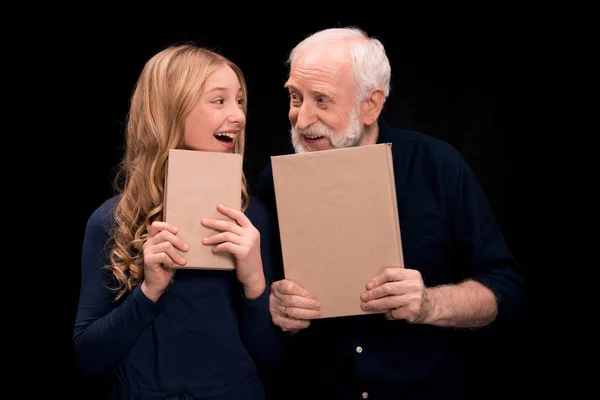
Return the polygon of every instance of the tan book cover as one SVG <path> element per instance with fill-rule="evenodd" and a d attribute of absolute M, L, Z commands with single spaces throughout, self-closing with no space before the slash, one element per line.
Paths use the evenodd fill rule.
<path fill-rule="evenodd" d="M 271 157 L 281 240 L 285 277 L 305 288 L 321 303 L 323 318 L 370 314 L 362 310 L 360 296 L 369 281 L 389 267 L 404 267 L 391 149 L 391 144 L 377 144 L 365 146 L 276 156 Z"/>
<path fill-rule="evenodd" d="M 221 204 L 241 210 L 242 158 L 241 154 L 209 152 L 177 149 L 170 149 L 165 180 L 164 213 L 163 220 L 174 225 L 179 229 L 178 236 L 191 246 L 189 252 L 179 252 L 187 260 L 187 264 L 179 268 L 191 268 L 221 270 L 235 270 L 235 259 L 230 253 L 212 253 L 213 245 L 204 245 L 201 239 L 220 232 L 203 226 L 201 222 L 202 218 L 211 218 L 225 220 L 232 220 L 217 210 L 217 205 Z"/>

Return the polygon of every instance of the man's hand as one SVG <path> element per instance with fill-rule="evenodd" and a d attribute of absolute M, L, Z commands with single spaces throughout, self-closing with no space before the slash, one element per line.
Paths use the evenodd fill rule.
<path fill-rule="evenodd" d="M 385 317 L 391 320 L 405 320 L 410 323 L 422 323 L 427 317 L 431 307 L 430 300 L 421 275 L 419 271 L 411 269 L 401 268 L 388 268 L 384 272 L 367 283 L 366 291 L 361 294 L 362 305 L 362 309 L 366 311 L 386 310 Z"/>
<path fill-rule="evenodd" d="M 270 297 L 270 311 L 273 323 L 279 327 L 285 332 L 294 334 L 310 325 L 312 319 L 321 318 L 321 305 L 308 291 L 290 280 L 283 279 L 272 283 Z"/>

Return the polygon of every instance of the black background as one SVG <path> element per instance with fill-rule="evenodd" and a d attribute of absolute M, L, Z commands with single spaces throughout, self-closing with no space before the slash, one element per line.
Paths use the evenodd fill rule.
<path fill-rule="evenodd" d="M 526 314 L 514 328 L 491 337 L 496 343 L 485 348 L 483 368 L 489 368 L 481 384 L 490 386 L 490 397 L 520 394 L 534 386 L 533 372 L 541 369 L 534 332 L 538 322 L 534 299 L 541 283 L 534 278 L 541 270 L 529 242 L 536 228 L 530 211 L 539 199 L 539 189 L 533 181 L 536 157 L 532 149 L 542 132 L 529 130 L 522 116 L 531 91 L 527 84 L 533 36 L 525 32 L 524 21 L 499 15 L 495 23 L 492 17 L 441 22 L 424 19 L 417 23 L 405 17 L 384 22 L 375 17 L 345 18 L 310 18 L 292 23 L 283 18 L 266 22 L 253 21 L 247 14 L 233 22 L 222 16 L 210 23 L 162 24 L 149 20 L 113 24 L 109 21 L 76 23 L 63 33 L 59 55 L 69 54 L 67 61 L 61 64 L 56 89 L 64 88 L 68 97 L 63 112 L 55 116 L 62 130 L 52 145 L 65 141 L 64 149 L 75 147 L 57 158 L 54 165 L 64 173 L 60 184 L 69 207 L 67 218 L 71 239 L 61 246 L 61 259 L 67 270 L 61 281 L 61 292 L 68 298 L 56 327 L 60 340 L 51 345 L 62 360 L 67 353 L 67 369 L 47 387 L 50 392 L 74 394 L 76 398 L 95 398 L 101 393 L 102 381 L 83 376 L 77 371 L 72 346 L 72 331 L 79 291 L 81 245 L 86 221 L 93 210 L 112 194 L 112 180 L 114 169 L 122 154 L 123 130 L 131 91 L 145 61 L 168 44 L 190 40 L 222 52 L 240 66 L 245 74 L 249 90 L 245 170 L 251 187 L 270 156 L 283 152 L 289 145 L 287 92 L 282 88 L 288 72 L 285 63 L 289 50 L 306 35 L 319 29 L 336 26 L 357 25 L 384 42 L 392 68 L 392 91 L 382 113 L 391 125 L 418 130 L 448 142 L 462 152 L 478 177 L 513 252 L 526 270 L 529 302 Z"/>

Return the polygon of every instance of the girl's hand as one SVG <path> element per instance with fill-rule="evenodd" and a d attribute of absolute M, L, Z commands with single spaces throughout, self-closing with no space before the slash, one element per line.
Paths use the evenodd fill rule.
<path fill-rule="evenodd" d="M 214 219 L 203 219 L 202 224 L 207 227 L 221 232 L 202 240 L 204 245 L 215 245 L 213 252 L 229 252 L 236 258 L 236 275 L 238 280 L 243 284 L 245 293 L 247 298 L 256 298 L 265 290 L 266 283 L 263 271 L 260 247 L 260 234 L 243 212 L 223 205 L 218 205 L 217 210 L 224 215 L 236 222 Z"/>

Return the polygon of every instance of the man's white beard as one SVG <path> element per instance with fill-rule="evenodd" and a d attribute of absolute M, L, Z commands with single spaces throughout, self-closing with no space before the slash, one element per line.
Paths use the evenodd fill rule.
<path fill-rule="evenodd" d="M 294 126 L 292 126 L 290 131 L 292 144 L 296 153 L 310 152 L 316 150 L 303 140 L 303 135 L 314 136 L 321 136 L 330 140 L 333 148 L 339 148 L 354 147 L 359 145 L 366 132 L 366 127 L 360 123 L 358 109 L 351 114 L 349 123 L 345 132 L 340 133 L 336 133 L 322 123 L 318 122 L 301 131 Z"/>

